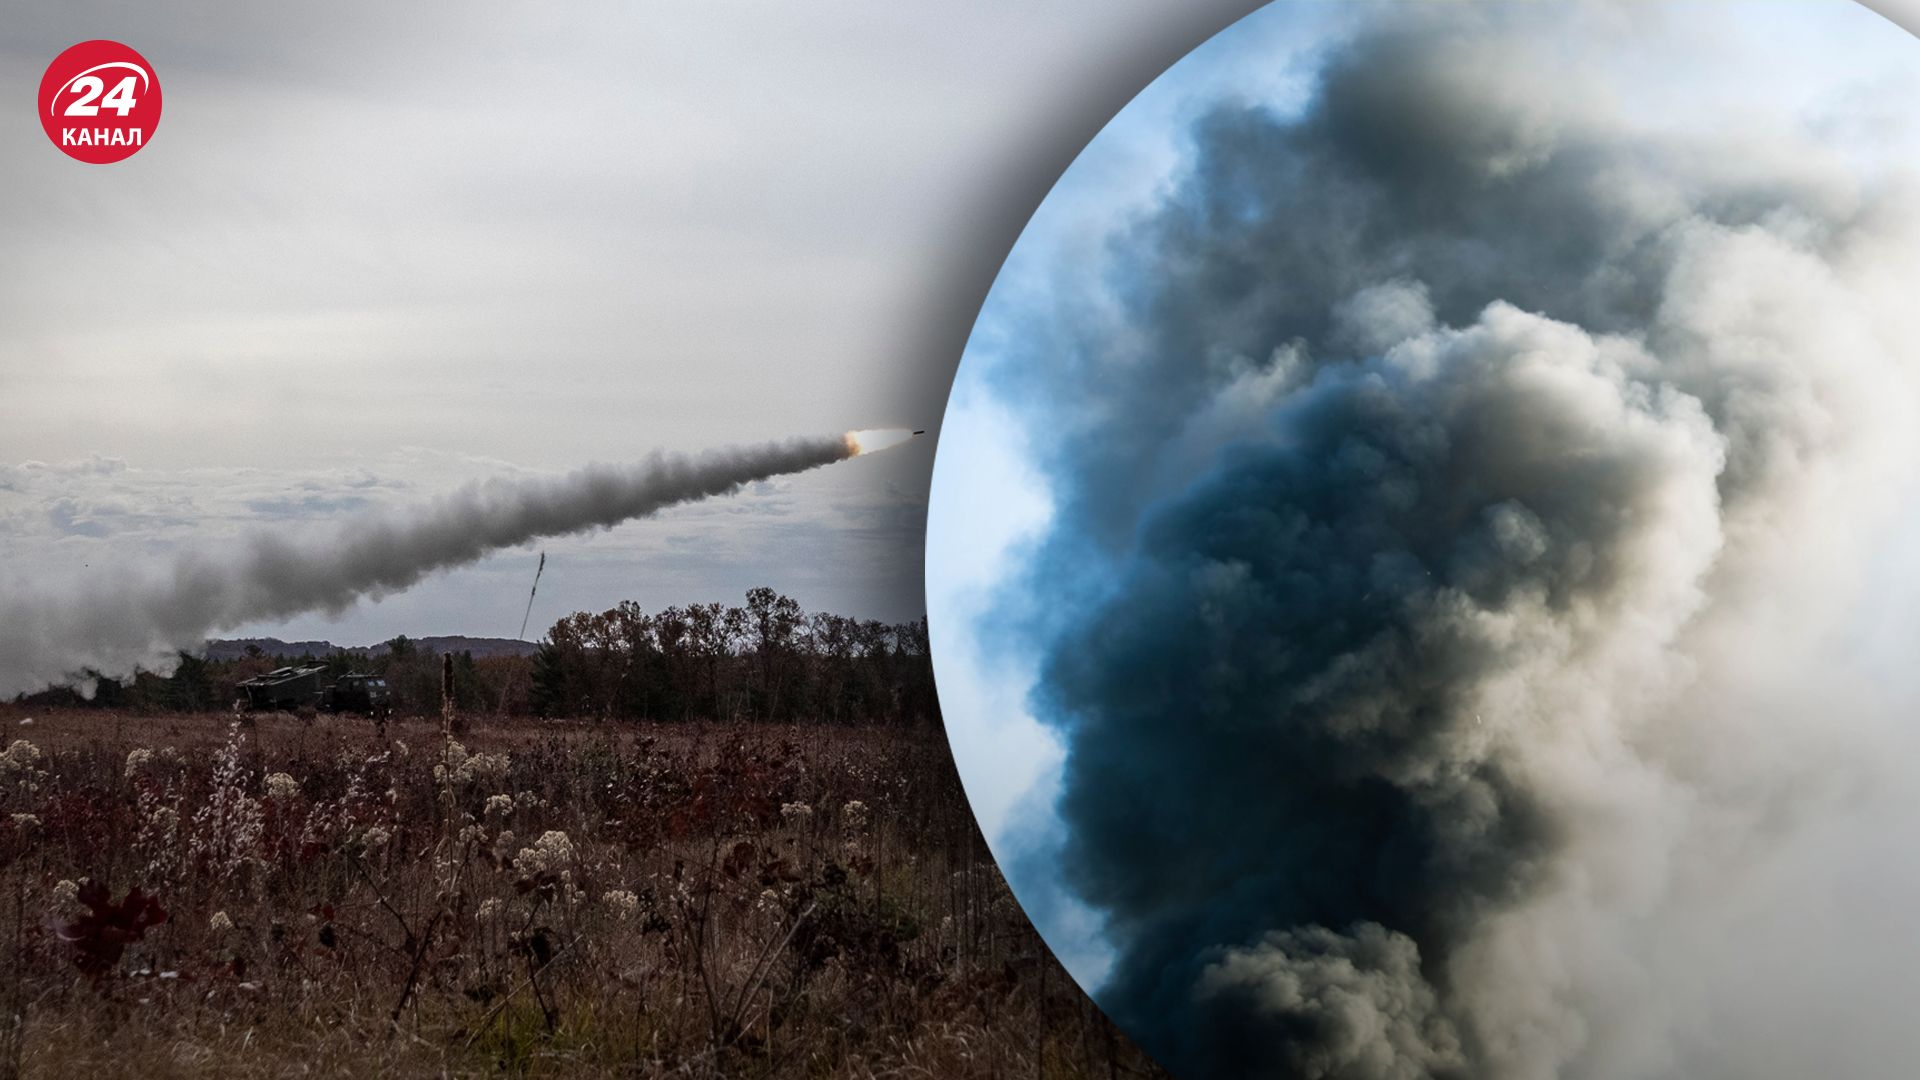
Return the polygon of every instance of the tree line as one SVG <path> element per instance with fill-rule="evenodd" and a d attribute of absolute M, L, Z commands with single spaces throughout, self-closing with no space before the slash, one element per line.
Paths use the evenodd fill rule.
<path fill-rule="evenodd" d="M 665 719 L 725 718 L 780 721 L 873 722 L 930 719 L 937 715 L 925 618 L 897 625 L 804 611 L 795 600 L 764 587 L 749 590 L 745 605 L 697 604 L 649 613 L 630 601 L 599 614 L 577 613 L 556 622 L 532 659 L 528 705 L 540 715 Z"/>
<path fill-rule="evenodd" d="M 693 604 L 649 612 L 630 600 L 604 612 L 570 614 L 556 621 L 530 656 L 452 654 L 454 702 L 462 712 L 614 720 L 699 720 L 899 724 L 938 720 L 926 618 L 894 624 L 805 610 L 793 599 L 762 586 L 748 591 L 743 605 Z M 243 680 L 287 664 L 323 664 L 330 678 L 357 671 L 385 676 L 401 714 L 430 714 L 441 708 L 443 658 L 401 635 L 373 655 L 337 651 L 329 655 L 273 656 L 251 646 L 246 656 L 218 661 L 183 653 L 170 676 L 143 671 L 124 681 L 89 674 L 89 686 L 58 688 L 22 698 L 27 703 L 159 711 L 210 711 L 231 709 Z"/>

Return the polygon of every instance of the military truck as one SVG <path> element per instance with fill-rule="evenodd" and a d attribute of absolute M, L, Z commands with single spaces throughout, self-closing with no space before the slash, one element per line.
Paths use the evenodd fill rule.
<path fill-rule="evenodd" d="M 391 693 L 384 677 L 368 673 L 349 673 L 322 691 L 320 707 L 323 711 L 338 713 L 354 713 L 380 717 L 392 714 Z"/>
<path fill-rule="evenodd" d="M 244 697 L 235 704 L 247 711 L 297 711 L 303 708 L 317 708 L 325 685 L 324 681 L 328 669 L 323 665 L 282 667 L 242 681 L 238 686 Z"/>
<path fill-rule="evenodd" d="M 237 711 L 246 712 L 277 711 L 299 712 L 306 710 L 385 716 L 391 713 L 391 692 L 383 676 L 366 673 L 349 673 L 329 682 L 324 664 L 282 667 L 242 681 L 238 687 L 244 696 L 235 703 Z"/>

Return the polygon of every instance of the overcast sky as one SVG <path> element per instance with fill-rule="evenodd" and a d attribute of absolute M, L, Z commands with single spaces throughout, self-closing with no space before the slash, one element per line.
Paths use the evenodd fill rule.
<path fill-rule="evenodd" d="M 1163 68 L 1257 5 L 1250 0 L 985 0 L 965 3 L 639 3 L 572 6 L 564 19 L 543 5 L 352 4 L 272 10 L 239 3 L 5 5 L 0 94 L 30 102 L 47 62 L 72 42 L 104 35 L 139 48 L 160 71 L 167 107 L 153 146 L 113 167 L 84 167 L 54 151 L 25 107 L 0 114 L 0 589 L 53 585 L 104 562 L 149 562 L 245 528 L 283 528 L 432 494 L 480 476 L 552 471 L 638 453 L 856 426 L 936 426 L 966 334 L 1004 255 L 1047 190 L 1096 131 Z M 921 611 L 919 526 L 934 446 L 918 445 L 601 535 L 553 543 L 539 617 L 636 598 L 652 605 L 732 595 L 765 581 L 816 607 L 895 619 Z M 440 578 L 381 604 L 252 631 L 369 642 L 397 632 L 501 633 L 515 626 L 532 553 L 519 551 Z M 1916 2 L 1884 9 L 1910 25 Z"/>
<path fill-rule="evenodd" d="M 8 6 L 0 43 L 0 100 L 31 101 L 46 63 L 74 41 L 109 36 L 143 52 L 165 86 L 165 113 L 151 147 L 115 166 L 84 166 L 57 153 L 24 106 L 0 113 L 0 585 L 44 590 L 105 563 L 149 562 L 248 528 L 296 529 L 368 506 L 414 500 L 475 479 L 777 436 L 876 426 L 936 427 L 968 325 L 1019 227 L 1081 145 L 1162 67 L 1254 5 L 1246 0 L 1075 0 L 1057 3 L 636 3 L 569 6 L 359 5 L 265 9 L 253 4 Z M 920 614 L 922 524 L 933 439 L 600 535 L 553 542 L 535 627 L 573 609 L 733 598 L 768 583 L 816 608 L 897 620 Z M 525 550 L 450 573 L 383 603 L 249 631 L 363 644 L 401 632 L 508 634 L 516 628 L 534 556 Z"/>

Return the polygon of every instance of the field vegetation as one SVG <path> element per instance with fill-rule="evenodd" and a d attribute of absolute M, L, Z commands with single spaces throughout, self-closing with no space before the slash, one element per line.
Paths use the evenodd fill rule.
<path fill-rule="evenodd" d="M 785 636 L 742 631 L 720 653 L 677 656 L 651 616 L 615 636 L 576 646 L 561 632 L 546 644 L 575 666 L 547 678 L 578 713 L 568 720 L 527 716 L 476 693 L 443 714 L 421 709 L 420 690 L 393 720 L 281 713 L 239 718 L 221 709 L 219 681 L 247 670 L 247 660 L 112 684 L 90 702 L 55 693 L 0 706 L 0 1076 L 1106 1077 L 1157 1074 L 1057 968 L 1008 891 L 976 830 L 934 713 L 923 648 L 891 628 L 840 653 L 801 616 Z M 187 684 L 213 688 L 185 708 L 162 707 Z M 402 648 L 384 658 L 396 671 L 414 660 Z"/>

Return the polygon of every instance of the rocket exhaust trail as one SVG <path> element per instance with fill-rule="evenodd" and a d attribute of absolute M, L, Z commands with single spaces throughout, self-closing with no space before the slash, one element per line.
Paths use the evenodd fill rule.
<path fill-rule="evenodd" d="M 362 598 L 378 598 L 405 589 L 435 571 L 472 563 L 495 551 L 543 538 L 612 526 L 675 505 L 733 492 L 750 482 L 805 471 L 905 441 L 905 432 L 860 431 L 719 449 L 691 455 L 657 452 L 635 464 L 591 465 L 554 479 L 479 482 L 421 505 L 352 518 L 322 538 L 280 533 L 258 533 L 221 554 L 194 552 L 183 555 L 164 574 L 97 579 L 75 594 L 0 598 L 0 699 L 67 681 L 84 671 L 123 676 L 137 667 L 165 670 L 176 650 L 197 650 L 209 634 L 259 620 L 283 618 L 310 611 L 339 612 Z"/>
<path fill-rule="evenodd" d="M 539 557 L 538 565 L 526 608 L 523 614 L 523 622 L 516 636 L 518 640 L 524 640 L 526 628 L 529 620 L 534 600 L 537 595 L 537 589 L 540 578 L 544 571 L 545 559 L 545 554 L 543 550 Z"/>

